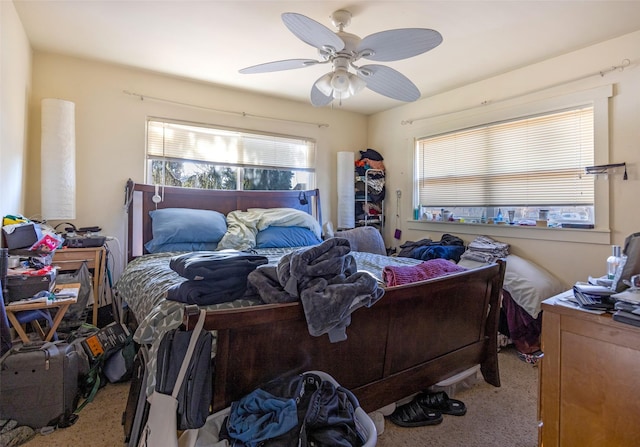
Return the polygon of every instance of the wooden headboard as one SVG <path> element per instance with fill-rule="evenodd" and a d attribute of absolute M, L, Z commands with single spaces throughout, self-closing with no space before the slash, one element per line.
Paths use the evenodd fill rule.
<path fill-rule="evenodd" d="M 127 259 L 130 260 L 144 253 L 144 244 L 152 239 L 152 227 L 149 211 L 164 208 L 184 208 L 214 210 L 224 214 L 237 210 L 245 211 L 250 208 L 275 208 L 282 207 L 298 209 L 314 216 L 322 226 L 320 195 L 318 190 L 268 191 L 207 190 L 201 189 L 161 186 L 157 188 L 153 185 L 135 183 L 129 179 L 126 185 L 125 196 L 128 216 L 127 249 Z M 153 197 L 157 194 L 161 200 L 157 203 L 154 202 Z"/>

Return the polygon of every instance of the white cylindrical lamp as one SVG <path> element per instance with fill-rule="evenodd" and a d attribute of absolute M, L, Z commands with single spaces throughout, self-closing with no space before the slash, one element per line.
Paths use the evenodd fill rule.
<path fill-rule="evenodd" d="M 75 103 L 66 100 L 46 98 L 42 100 L 41 107 L 41 210 L 42 218 L 46 220 L 76 219 L 76 177 L 75 154 Z"/>
<path fill-rule="evenodd" d="M 355 157 L 354 152 L 337 152 L 337 188 L 338 202 L 337 229 L 349 229 L 355 227 L 355 198 L 354 175 L 354 167 Z"/>

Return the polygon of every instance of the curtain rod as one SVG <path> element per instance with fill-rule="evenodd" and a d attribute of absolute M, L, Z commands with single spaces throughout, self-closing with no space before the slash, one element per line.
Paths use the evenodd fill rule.
<path fill-rule="evenodd" d="M 258 115 L 251 114 L 244 112 L 233 111 L 217 109 L 211 107 L 181 102 L 169 99 L 162 98 L 145 95 L 127 90 L 123 90 L 123 93 L 128 95 L 137 97 L 142 101 L 146 99 L 161 102 L 177 105 L 208 110 L 215 112 L 245 117 L 249 117 L 269 120 L 286 122 L 316 126 L 320 128 L 329 127 L 329 124 L 323 123 L 317 123 L 294 120 Z"/>
<path fill-rule="evenodd" d="M 632 63 L 629 59 L 626 58 L 622 60 L 620 65 L 615 66 L 586 75 L 581 76 L 570 80 L 529 91 L 528 92 L 508 97 L 495 101 L 486 100 L 478 105 L 441 114 L 434 114 L 421 117 L 404 120 L 401 121 L 401 125 L 413 124 L 415 121 L 419 121 L 431 118 L 439 117 L 470 110 L 488 105 L 502 102 L 547 90 L 551 88 L 557 87 L 598 75 L 603 77 L 608 73 L 615 71 L 622 71 Z"/>

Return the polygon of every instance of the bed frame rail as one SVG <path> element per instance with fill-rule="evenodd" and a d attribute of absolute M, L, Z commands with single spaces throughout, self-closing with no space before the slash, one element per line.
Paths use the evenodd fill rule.
<path fill-rule="evenodd" d="M 302 306 L 299 302 L 208 312 L 205 328 L 217 331 L 217 349 L 215 363 L 213 411 L 222 409 L 267 381 L 281 375 L 309 370 L 321 370 L 330 374 L 340 383 L 353 391 L 366 411 L 372 411 L 397 401 L 478 364 L 486 381 L 495 386 L 500 386 L 497 350 L 497 329 L 505 262 L 500 260 L 491 265 L 430 280 L 386 289 L 385 296 L 370 308 L 362 308 L 353 313 L 351 325 L 347 327 L 347 341 L 330 343 L 327 336 L 313 337 L 309 334 Z M 193 326 L 197 316 L 186 312 L 185 325 Z"/>

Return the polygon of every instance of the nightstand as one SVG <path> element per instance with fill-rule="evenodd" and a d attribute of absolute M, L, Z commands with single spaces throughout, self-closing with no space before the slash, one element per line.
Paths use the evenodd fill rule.
<path fill-rule="evenodd" d="M 101 290 L 104 284 L 106 265 L 106 249 L 103 245 L 98 247 L 80 248 L 70 248 L 66 247 L 56 250 L 53 257 L 53 265 L 58 266 L 60 271 L 76 271 L 81 267 L 83 262 L 87 261 L 87 267 L 93 271 L 93 289 L 94 299 L 92 321 L 93 326 L 97 326 L 98 312 L 100 302 Z"/>

